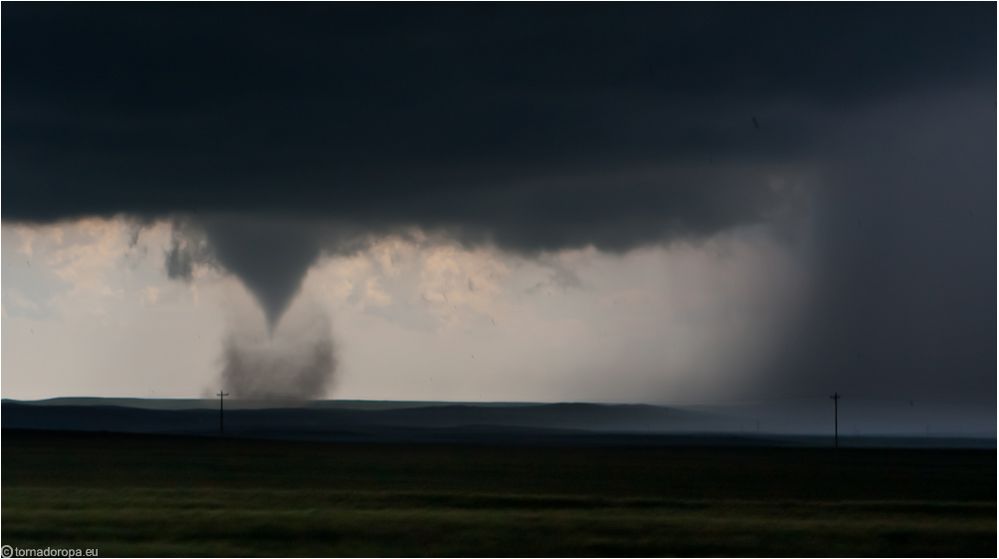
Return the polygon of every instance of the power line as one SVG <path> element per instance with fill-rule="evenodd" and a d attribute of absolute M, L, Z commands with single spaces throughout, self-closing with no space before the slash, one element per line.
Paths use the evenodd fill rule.
<path fill-rule="evenodd" d="M 224 407 L 223 403 L 224 397 L 229 396 L 229 393 L 221 391 L 217 394 L 219 397 L 219 401 L 220 405 L 219 410 L 219 432 L 220 436 L 224 436 Z"/>
<path fill-rule="evenodd" d="M 838 392 L 834 392 L 834 394 L 830 397 L 834 403 L 834 448 L 838 448 L 838 402 L 841 397 Z"/>

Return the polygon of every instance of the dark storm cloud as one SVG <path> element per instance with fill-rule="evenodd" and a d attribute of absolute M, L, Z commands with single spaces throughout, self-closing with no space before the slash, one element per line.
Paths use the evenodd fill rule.
<path fill-rule="evenodd" d="M 944 394 L 992 399 L 994 393 L 994 283 L 996 49 L 995 4 L 478 4 L 470 5 L 238 4 L 5 4 L 3 10 L 3 220 L 41 222 L 90 215 L 124 214 L 141 219 L 181 216 L 166 266 L 178 277 L 189 276 L 198 262 L 211 262 L 241 276 L 274 324 L 320 250 L 349 251 L 363 245 L 364 236 L 416 227 L 471 243 L 491 243 L 524 253 L 590 245 L 612 252 L 681 237 L 703 237 L 732 227 L 773 219 L 789 202 L 772 180 L 813 179 L 815 302 L 788 346 L 795 348 L 775 376 L 787 390 Z M 256 231 L 254 223 L 295 223 Z"/>
<path fill-rule="evenodd" d="M 680 231 L 700 233 L 758 219 L 771 194 L 763 179 L 768 167 L 804 158 L 822 132 L 815 112 L 889 95 L 896 91 L 950 80 L 989 79 L 994 62 L 993 8 L 978 6 L 540 5 L 10 5 L 3 7 L 4 78 L 3 83 L 4 219 L 33 221 L 121 213 L 150 216 L 211 211 L 286 212 L 360 221 L 373 227 L 399 224 L 441 227 L 523 250 L 592 243 L 616 250 Z M 697 164 L 723 170 L 707 173 L 683 170 Z M 724 171 L 757 165 L 753 174 Z"/>

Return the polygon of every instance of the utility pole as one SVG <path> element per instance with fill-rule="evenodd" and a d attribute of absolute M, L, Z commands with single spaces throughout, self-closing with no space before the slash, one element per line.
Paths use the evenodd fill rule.
<path fill-rule="evenodd" d="M 220 398 L 219 421 L 219 432 L 220 436 L 224 435 L 224 410 L 223 401 L 224 397 L 229 396 L 229 393 L 221 391 L 217 394 Z"/>
<path fill-rule="evenodd" d="M 830 397 L 834 402 L 834 447 L 838 449 L 838 400 L 842 397 L 836 392 Z"/>

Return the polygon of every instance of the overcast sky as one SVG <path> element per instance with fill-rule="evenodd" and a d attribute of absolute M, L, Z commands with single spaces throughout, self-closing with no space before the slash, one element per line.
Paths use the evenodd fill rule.
<path fill-rule="evenodd" d="M 952 5 L 620 4 L 387 5 L 3 4 L 2 394 L 16 399 L 66 395 L 199 396 L 224 384 L 245 397 L 677 402 L 825 394 L 837 390 L 859 396 L 995 402 L 996 7 L 985 3 Z"/>

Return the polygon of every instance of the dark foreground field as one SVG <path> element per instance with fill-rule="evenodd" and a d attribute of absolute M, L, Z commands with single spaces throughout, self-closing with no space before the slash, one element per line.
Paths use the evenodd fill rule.
<path fill-rule="evenodd" d="M 846 450 L 779 448 L 546 448 L 519 446 L 360 445 L 129 435 L 81 434 L 7 431 L 2 436 L 2 543 L 22 547 L 99 548 L 101 555 L 267 555 L 290 556 L 351 555 L 819 555 L 996 556 L 996 462 L 994 450 Z"/>

